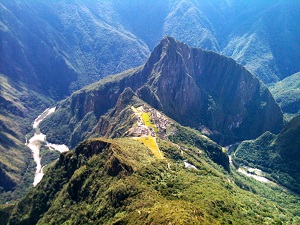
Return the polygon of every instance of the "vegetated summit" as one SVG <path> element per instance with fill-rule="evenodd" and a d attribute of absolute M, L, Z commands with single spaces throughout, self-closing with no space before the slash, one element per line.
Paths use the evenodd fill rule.
<path fill-rule="evenodd" d="M 300 114 L 300 72 L 297 73 L 292 75 L 278 82 L 270 87 L 270 91 L 271 91 L 275 99 L 279 104 L 281 108 L 284 113 L 285 117 L 289 120 L 296 116 Z"/>
<path fill-rule="evenodd" d="M 13 177 L 10 187 L 20 182 L 26 168 L 30 167 L 26 147 L 22 146 L 25 141 L 25 136 L 30 130 L 30 124 L 37 115 L 56 101 L 68 96 L 71 92 L 110 74 L 137 66 L 144 62 L 150 51 L 164 35 L 170 35 L 192 46 L 212 50 L 234 58 L 266 83 L 271 83 L 289 76 L 299 70 L 299 36 L 299 1 L 283 0 L 264 1 L 258 0 L 248 1 L 232 0 L 228 1 L 218 0 L 214 1 L 206 0 L 170 0 L 134 1 L 130 0 L 74 1 L 61 1 L 31 0 L 14 1 L 0 0 L 0 36 L 1 46 L 0 71 L 1 75 L 0 92 L 1 103 L 0 116 L 1 130 L 0 139 L 5 141 L 0 142 L 1 156 L 1 170 L 11 178 Z M 278 97 L 284 111 L 291 114 L 297 113 L 297 101 L 283 101 Z M 19 164 L 18 168 L 14 168 L 11 164 Z M 294 99 L 295 93 L 288 93 Z M 13 160 L 2 160 L 7 157 Z"/>
<path fill-rule="evenodd" d="M 233 171 L 229 174 L 229 164 L 228 157 L 224 149 L 197 131 L 181 126 L 177 123 L 141 100 L 130 88 L 126 88 L 120 95 L 114 108 L 100 118 L 98 125 L 94 127 L 94 135 L 102 135 L 110 137 L 127 137 L 113 139 L 95 138 L 83 141 L 72 151 L 61 154 L 59 159 L 48 171 L 40 183 L 22 199 L 18 202 L 0 206 L 0 223 L 14 225 L 27 224 L 154 224 L 216 224 L 220 223 L 231 224 L 252 224 L 289 222 L 296 224 L 300 219 L 297 214 L 300 210 L 297 204 L 297 198 L 277 186 L 269 186 L 247 179 Z"/>
<path fill-rule="evenodd" d="M 51 142 L 64 143 L 73 147 L 90 135 L 102 116 L 115 106 L 120 94 L 129 86 L 144 102 L 163 112 L 168 116 L 183 125 L 198 129 L 219 143 L 226 144 L 257 137 L 265 131 L 279 132 L 283 125 L 283 119 L 282 112 L 265 85 L 243 67 L 231 59 L 213 52 L 192 48 L 169 37 L 165 37 L 155 48 L 144 65 L 104 79 L 78 91 L 65 100 L 59 103 L 57 111 L 41 124 L 41 129 L 47 136 Z"/>

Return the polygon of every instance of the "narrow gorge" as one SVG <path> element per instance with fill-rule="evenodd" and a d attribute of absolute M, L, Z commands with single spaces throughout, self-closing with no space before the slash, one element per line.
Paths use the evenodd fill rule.
<path fill-rule="evenodd" d="M 27 136 L 26 139 L 26 143 L 27 147 L 31 149 L 34 161 L 35 161 L 36 165 L 36 169 L 34 179 L 33 186 L 35 186 L 40 182 L 44 175 L 43 170 L 44 166 L 42 166 L 41 161 L 40 150 L 42 146 L 48 147 L 49 151 L 53 151 L 55 150 L 61 152 L 65 152 L 69 150 L 69 148 L 65 145 L 61 145 L 49 143 L 46 139 L 46 135 L 42 133 L 41 132 L 39 128 L 39 124 L 46 118 L 50 115 L 55 112 L 56 107 L 52 107 L 54 108 L 49 108 L 47 109 L 34 120 L 33 124 L 34 136 L 29 139 L 29 141 L 27 141 Z"/>

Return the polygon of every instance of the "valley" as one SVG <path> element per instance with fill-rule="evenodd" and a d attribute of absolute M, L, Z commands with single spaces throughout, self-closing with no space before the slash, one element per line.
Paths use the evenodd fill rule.
<path fill-rule="evenodd" d="M 69 150 L 67 146 L 66 145 L 62 145 L 52 144 L 46 141 L 46 135 L 40 132 L 39 128 L 39 124 L 47 117 L 56 111 L 54 106 L 53 108 L 49 108 L 47 109 L 40 115 L 34 120 L 33 125 L 34 133 L 33 137 L 30 138 L 28 142 L 27 141 L 27 136 L 26 139 L 26 146 L 31 149 L 34 161 L 36 164 L 36 170 L 34 178 L 33 186 L 36 186 L 41 180 L 44 175 L 43 171 L 43 167 L 47 165 L 42 166 L 41 162 L 40 149 L 42 146 L 46 147 L 51 151 L 58 151 L 61 153 L 65 152 Z"/>
<path fill-rule="evenodd" d="M 300 1 L 286 0 L 252 1 L 230 0 L 154 0 L 148 1 L 128 0 L 74 1 L 18 0 L 12 1 L 0 0 L 0 225 L 69 224 L 235 224 L 300 225 L 300 103 L 300 30 L 298 24 L 300 17 Z"/>
<path fill-rule="evenodd" d="M 275 183 L 265 177 L 266 173 L 256 168 L 246 167 L 248 166 L 242 166 L 238 168 L 236 168 L 232 162 L 232 157 L 233 156 L 229 155 L 229 161 L 231 168 L 232 169 L 236 169 L 237 171 L 238 172 L 246 176 L 254 179 L 261 182 L 266 183 L 270 183 L 275 184 Z"/>

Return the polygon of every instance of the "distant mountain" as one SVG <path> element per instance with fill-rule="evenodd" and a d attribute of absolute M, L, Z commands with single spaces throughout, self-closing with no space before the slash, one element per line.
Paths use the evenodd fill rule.
<path fill-rule="evenodd" d="M 271 178 L 276 181 L 294 191 L 300 194 L 300 181 L 299 177 L 300 165 L 300 116 L 297 116 L 288 123 L 278 135 L 271 134 L 270 132 L 267 132 L 254 141 L 245 141 L 238 147 L 234 155 L 234 161 L 241 165 L 248 165 L 257 167 L 271 174 Z"/>
<path fill-rule="evenodd" d="M 157 43 L 161 37 L 166 35 L 174 37 L 178 40 L 186 43 L 191 46 L 219 52 L 236 60 L 243 65 L 251 72 L 256 75 L 265 83 L 273 83 L 299 71 L 300 30 L 298 25 L 300 4 L 299 1 L 285 0 L 278 0 L 262 1 L 258 0 L 250 1 L 230 0 L 226 1 L 220 0 L 204 0 L 206 1 L 192 0 L 160 1 L 156 0 L 145 3 L 138 1 L 125 0 L 120 3 L 114 3 L 119 7 L 115 10 L 120 14 L 130 30 L 139 37 L 152 49 Z"/>
<path fill-rule="evenodd" d="M 237 0 L 224 1 L 220 0 L 212 1 L 185 0 L 169 1 L 133 1 L 129 0 L 119 1 L 46 1 L 42 0 L 32 1 L 0 1 L 1 19 L 1 48 L 0 73 L 30 85 L 36 90 L 56 98 L 61 98 L 70 94 L 69 90 L 76 90 L 82 87 L 108 75 L 138 66 L 143 63 L 149 53 L 165 35 L 171 36 L 194 47 L 198 47 L 219 52 L 235 59 L 266 83 L 271 83 L 284 78 L 300 70 L 299 43 L 300 30 L 297 25 L 300 3 L 291 0 L 285 1 L 280 0 L 241 2 Z"/>
<path fill-rule="evenodd" d="M 291 119 L 298 114 L 300 114 L 300 72 L 297 73 L 284 79 L 283 80 L 276 83 L 270 87 L 270 90 L 283 111 L 284 112 L 287 119 Z"/>
<path fill-rule="evenodd" d="M 93 1 L 48 1 L 38 0 L 36 1 L 0 1 L 1 19 L 1 51 L 0 72 L 16 81 L 19 80 L 29 85 L 35 90 L 53 98 L 60 99 L 70 94 L 70 90 L 76 90 L 105 76 L 139 65 L 144 62 L 149 53 L 148 47 L 129 32 L 124 29 L 111 8 L 111 4 Z"/>
<path fill-rule="evenodd" d="M 232 143 L 239 140 L 254 138 L 266 131 L 278 132 L 282 128 L 283 120 L 281 110 L 266 87 L 256 78 L 243 67 L 231 59 L 212 52 L 192 48 L 169 37 L 165 37 L 154 50 L 148 60 L 143 66 L 109 77 L 76 92 L 71 96 L 59 104 L 57 111 L 41 123 L 41 129 L 47 136 L 51 142 L 64 143 L 74 148 L 78 143 L 86 138 L 93 130 L 100 118 L 116 105 L 119 95 L 129 86 L 141 99 L 181 124 L 199 129 L 215 140 L 220 143 Z"/>

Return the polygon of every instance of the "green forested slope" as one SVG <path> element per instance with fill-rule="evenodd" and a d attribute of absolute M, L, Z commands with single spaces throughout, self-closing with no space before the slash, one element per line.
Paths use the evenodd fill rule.
<path fill-rule="evenodd" d="M 164 153 L 165 159 L 158 159 L 153 156 L 150 150 L 139 142 L 127 138 L 114 140 L 96 139 L 88 140 L 80 144 L 75 151 L 63 154 L 37 187 L 18 203 L 1 207 L 0 212 L 3 224 L 126 224 L 244 224 L 275 224 L 286 223 L 297 224 L 299 220 L 299 207 L 296 203 L 297 199 L 279 188 L 260 184 L 249 179 L 245 179 L 234 173 L 230 174 L 214 164 L 204 155 L 199 153 L 200 149 L 193 147 L 192 143 L 179 143 L 182 149 L 168 141 L 160 141 L 159 146 Z M 198 169 L 191 169 L 185 168 L 183 159 L 194 165 Z M 251 185 L 251 191 L 243 190 L 239 187 L 246 189 Z"/>
<path fill-rule="evenodd" d="M 26 189 L 30 187 L 33 181 L 34 162 L 31 159 L 31 150 L 25 146 L 26 139 L 25 135 L 31 131 L 32 127 L 32 122 L 36 117 L 41 109 L 49 106 L 53 100 L 43 97 L 32 90 L 28 89 L 24 83 L 20 82 L 15 82 L 11 79 L 1 74 L 0 75 L 0 201 L 5 202 L 9 200 L 18 198 L 24 194 Z"/>
<path fill-rule="evenodd" d="M 300 165 L 300 116 L 297 116 L 288 123 L 278 135 L 274 135 L 268 132 L 267 132 L 257 139 L 252 141 L 245 141 L 239 146 L 234 154 L 234 161 L 241 165 L 248 165 L 252 167 L 257 167 L 271 174 L 271 178 L 276 181 L 294 191 L 300 194 L 300 181 L 299 177 Z"/>
<path fill-rule="evenodd" d="M 276 83 L 270 87 L 270 90 L 274 96 L 275 100 L 278 102 L 282 109 L 285 114 L 286 118 L 289 120 L 300 113 L 300 72 L 297 73 L 286 78 Z"/>

